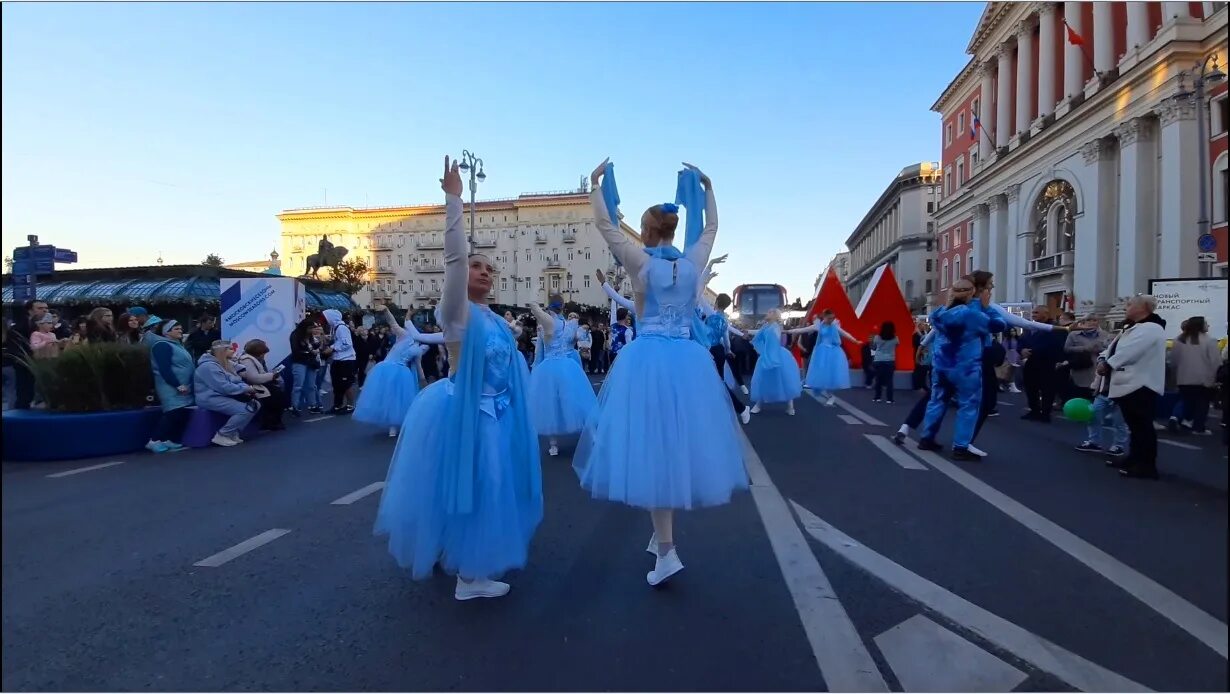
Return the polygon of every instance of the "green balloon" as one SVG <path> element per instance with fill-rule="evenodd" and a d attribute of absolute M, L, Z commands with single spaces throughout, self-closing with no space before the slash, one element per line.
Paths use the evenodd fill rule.
<path fill-rule="evenodd" d="M 1093 418 L 1092 402 L 1083 398 L 1073 398 L 1065 403 L 1063 407 L 1064 416 L 1070 420 L 1083 423 L 1091 421 Z"/>

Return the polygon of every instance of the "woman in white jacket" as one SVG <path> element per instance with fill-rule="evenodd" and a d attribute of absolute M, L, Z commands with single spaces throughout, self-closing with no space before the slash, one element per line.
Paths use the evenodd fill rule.
<path fill-rule="evenodd" d="M 1153 424 L 1158 398 L 1164 393 L 1166 353 L 1165 321 L 1155 314 L 1156 298 L 1146 295 L 1140 295 L 1129 300 L 1125 315 L 1130 324 L 1108 347 L 1100 356 L 1096 367 L 1098 375 L 1111 378 L 1107 395 L 1118 405 L 1129 430 L 1129 453 L 1121 459 L 1108 461 L 1107 465 L 1118 469 L 1124 477 L 1156 479 L 1157 437 Z"/>

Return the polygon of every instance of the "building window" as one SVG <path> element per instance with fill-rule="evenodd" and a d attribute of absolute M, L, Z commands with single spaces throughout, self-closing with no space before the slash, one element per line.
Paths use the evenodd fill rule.
<path fill-rule="evenodd" d="M 949 235 L 946 233 L 941 236 L 941 246 L 940 248 L 941 252 L 946 252 L 949 248 Z"/>
<path fill-rule="evenodd" d="M 980 117 L 980 100 L 977 98 L 975 98 L 972 103 L 972 112 L 975 117 Z M 971 126 L 973 125 L 971 122 Z"/>
<path fill-rule="evenodd" d="M 525 288 L 528 290 L 532 288 L 531 280 L 528 276 L 525 280 Z"/>
<path fill-rule="evenodd" d="M 970 158 L 970 166 L 971 176 L 973 171 L 977 168 L 978 162 L 978 152 L 976 148 L 970 150 L 969 154 Z"/>
<path fill-rule="evenodd" d="M 950 122 L 945 124 L 945 133 L 944 137 L 945 141 L 945 146 L 951 145 L 952 141 L 952 123 Z"/>
<path fill-rule="evenodd" d="M 933 260 L 929 258 L 925 260 L 925 272 L 929 273 L 933 271 Z"/>
<path fill-rule="evenodd" d="M 1213 204 L 1212 215 L 1214 222 L 1223 223 L 1227 221 L 1227 203 L 1230 199 L 1230 171 L 1228 167 L 1229 160 L 1226 153 L 1222 153 L 1214 164 L 1215 180 L 1213 194 Z"/>
<path fill-rule="evenodd" d="M 933 213 L 934 211 L 934 202 L 927 202 L 926 205 L 926 209 L 927 213 Z"/>
<path fill-rule="evenodd" d="M 949 263 L 948 259 L 944 259 L 942 264 L 941 283 L 941 289 L 947 288 L 949 281 Z"/>
<path fill-rule="evenodd" d="M 590 284 L 590 274 L 583 274 L 583 287 L 588 289 L 591 285 Z"/>
<path fill-rule="evenodd" d="M 963 185 L 965 181 L 964 155 L 957 161 L 957 179 L 958 185 Z"/>
<path fill-rule="evenodd" d="M 931 279 L 927 279 L 925 282 L 925 289 L 926 293 L 931 293 L 933 290 L 933 283 Z"/>
<path fill-rule="evenodd" d="M 584 250 L 584 257 L 587 261 L 591 259 L 591 252 L 590 250 L 587 246 Z"/>
<path fill-rule="evenodd" d="M 974 254 L 972 250 L 967 253 L 967 268 L 969 272 L 974 272 Z"/>
<path fill-rule="evenodd" d="M 539 289 L 544 291 L 545 287 L 545 279 L 543 276 L 539 276 Z"/>
<path fill-rule="evenodd" d="M 964 134 L 965 130 L 965 112 L 958 113 L 958 125 L 957 129 L 958 133 Z"/>
<path fill-rule="evenodd" d="M 506 277 L 502 277 L 501 280 L 501 290 L 503 291 L 507 291 L 508 289 L 508 281 Z"/>
<path fill-rule="evenodd" d="M 953 183 L 952 170 L 945 171 L 945 195 L 950 195 L 954 192 Z"/>
<path fill-rule="evenodd" d="M 1224 95 L 1219 99 L 1215 100 L 1211 105 L 1211 137 L 1215 137 L 1226 133 L 1230 126 L 1230 96 Z"/>
<path fill-rule="evenodd" d="M 954 256 L 952 269 L 953 269 L 952 279 L 955 281 L 961 277 L 961 271 L 962 265 L 961 258 L 958 254 L 958 256 Z"/>

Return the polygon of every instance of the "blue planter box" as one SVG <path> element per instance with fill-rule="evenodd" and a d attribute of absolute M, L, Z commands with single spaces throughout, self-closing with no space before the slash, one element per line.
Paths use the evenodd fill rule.
<path fill-rule="evenodd" d="M 87 413 L 59 413 L 42 410 L 11 410 L 3 412 L 3 459 L 7 462 L 34 462 L 68 460 L 125 454 L 141 450 L 147 442 L 161 414 L 159 407 L 147 407 L 142 409 Z"/>

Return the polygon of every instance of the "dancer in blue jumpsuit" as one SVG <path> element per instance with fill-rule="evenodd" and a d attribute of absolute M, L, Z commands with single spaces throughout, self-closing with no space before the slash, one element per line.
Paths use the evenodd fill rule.
<path fill-rule="evenodd" d="M 977 422 L 981 402 L 983 345 L 991 334 L 1007 328 L 1003 320 L 987 309 L 990 295 L 986 289 L 975 298 L 973 282 L 962 278 L 952 285 L 949 306 L 938 308 L 931 314 L 930 321 L 936 334 L 933 353 L 932 389 L 918 447 L 923 450 L 941 450 L 935 440 L 950 397 L 956 398 L 957 416 L 953 436 L 953 457 L 958 460 L 978 460 L 982 459 L 969 450 Z"/>

